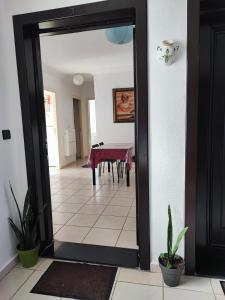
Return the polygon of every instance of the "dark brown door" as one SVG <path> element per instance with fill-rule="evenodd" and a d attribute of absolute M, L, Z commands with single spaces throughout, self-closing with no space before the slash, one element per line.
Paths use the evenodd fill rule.
<path fill-rule="evenodd" d="M 196 240 L 197 244 L 196 261 L 198 273 L 207 274 L 225 275 L 225 17 L 215 22 L 213 14 L 209 14 L 201 17 L 200 38 L 200 79 L 199 102 L 198 157 L 198 181 L 197 224 Z"/>
<path fill-rule="evenodd" d="M 76 138 L 76 158 L 79 159 L 81 158 L 81 126 L 80 113 L 80 109 L 79 100 L 77 99 L 73 99 L 74 118 L 74 123 Z"/>

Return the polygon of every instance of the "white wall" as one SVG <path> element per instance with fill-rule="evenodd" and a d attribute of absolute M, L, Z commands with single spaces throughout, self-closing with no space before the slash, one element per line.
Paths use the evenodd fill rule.
<path fill-rule="evenodd" d="M 166 229 L 167 217 L 166 213 L 167 205 L 170 201 L 174 210 L 176 218 L 176 229 L 184 225 L 184 197 L 185 121 L 186 75 L 186 26 L 187 0 L 149 0 L 149 57 L 150 75 L 149 79 L 150 95 L 150 152 L 150 164 L 151 230 L 151 260 L 156 261 L 159 253 L 166 250 Z M 13 31 L 11 15 L 29 12 L 85 3 L 87 1 L 79 0 L 58 1 L 52 0 L 2 0 L 1 5 L 5 4 L 10 5 L 10 14 L 6 15 L 8 10 L 0 9 L 1 73 L 2 84 L 1 89 L 1 129 L 8 126 L 12 131 L 12 140 L 8 142 L 1 142 L 1 179 L 0 195 L 1 199 L 0 224 L 0 270 L 15 254 L 14 247 L 7 223 L 8 212 L 7 207 L 7 200 L 2 185 L 6 184 L 10 177 L 20 201 L 26 189 L 26 174 L 21 115 L 15 55 Z M 175 38 L 183 43 L 183 50 L 179 59 L 175 64 L 169 67 L 162 66 L 156 59 L 156 48 L 159 42 L 166 38 Z M 93 0 L 87 2 L 97 2 Z"/>
<path fill-rule="evenodd" d="M 151 259 L 156 262 L 160 251 L 166 250 L 167 205 L 170 203 L 172 207 L 174 215 L 174 223 L 176 231 L 184 225 L 184 203 L 185 159 L 185 147 L 186 79 L 186 59 L 187 1 L 173 0 L 149 0 L 148 14 L 149 18 L 149 88 L 150 104 L 149 108 L 150 120 L 150 192 L 151 248 Z M 175 39 L 182 43 L 180 56 L 176 62 L 170 66 L 164 66 L 156 59 L 156 49 L 158 44 L 165 39 Z M 183 256 L 183 246 L 180 251 Z"/>
<path fill-rule="evenodd" d="M 56 105 L 57 115 L 58 133 L 59 155 L 59 167 L 61 168 L 77 160 L 75 154 L 69 157 L 64 156 L 64 130 L 68 128 L 74 128 L 73 100 L 73 97 L 80 98 L 80 88 L 76 86 L 72 83 L 72 79 L 68 78 L 56 73 L 51 73 L 44 70 L 43 75 L 44 90 L 52 91 L 56 93 Z"/>
<path fill-rule="evenodd" d="M 129 72 L 109 73 L 103 74 L 99 74 L 94 76 L 95 97 L 96 103 L 96 140 L 103 141 L 106 143 L 111 143 L 130 142 L 134 143 L 134 123 L 113 123 L 113 107 L 112 90 L 115 88 L 125 88 L 134 87 L 133 71 Z"/>
<path fill-rule="evenodd" d="M 1 68 L 0 77 L 1 104 L 0 113 L 0 130 L 5 129 L 11 129 L 12 140 L 2 141 L 2 135 L 0 135 L 0 207 L 1 205 L 0 214 L 0 271 L 6 266 L 8 265 L 15 255 L 15 249 L 16 241 L 8 222 L 8 216 L 15 216 L 15 207 L 10 193 L 9 192 L 9 180 L 11 183 L 18 201 L 21 205 L 23 201 L 27 186 L 26 173 L 25 157 L 23 141 L 23 136 L 19 96 L 16 68 L 16 61 L 13 43 L 13 34 L 11 18 L 6 12 L 8 10 L 7 1 L 0 1 L 0 54 L 0 70 Z"/>

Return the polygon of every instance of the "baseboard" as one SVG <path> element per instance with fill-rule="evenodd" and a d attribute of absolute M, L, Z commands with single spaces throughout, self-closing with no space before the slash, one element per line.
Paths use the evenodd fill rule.
<path fill-rule="evenodd" d="M 151 262 L 150 267 L 151 272 L 156 273 L 160 273 L 161 272 L 158 262 L 153 262 L 155 261 Z"/>
<path fill-rule="evenodd" d="M 18 255 L 15 255 L 5 266 L 4 265 L 0 271 L 0 280 L 8 274 L 15 266 L 18 262 L 19 261 L 18 259 Z"/>

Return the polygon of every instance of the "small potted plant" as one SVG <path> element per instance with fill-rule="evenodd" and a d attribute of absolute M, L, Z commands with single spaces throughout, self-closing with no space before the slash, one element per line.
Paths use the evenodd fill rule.
<path fill-rule="evenodd" d="M 165 284 L 171 287 L 175 287 L 175 286 L 179 285 L 181 275 L 184 269 L 185 264 L 184 263 L 184 259 L 180 256 L 176 254 L 179 247 L 180 243 L 189 227 L 185 227 L 179 234 L 176 241 L 175 245 L 173 247 L 173 231 L 172 218 L 170 204 L 168 207 L 168 218 L 169 218 L 168 222 L 167 243 L 167 253 L 161 253 L 159 259 L 159 265 L 161 269 L 163 277 Z"/>
<path fill-rule="evenodd" d="M 11 192 L 16 206 L 19 218 L 19 225 L 16 225 L 17 222 L 15 222 L 9 217 L 9 222 L 17 238 L 19 243 L 17 247 L 17 252 L 23 267 L 28 268 L 33 267 L 37 263 L 38 259 L 39 247 L 39 243 L 37 237 L 37 229 L 38 221 L 40 216 L 35 217 L 33 212 L 31 200 L 31 188 L 28 188 L 26 195 L 22 214 L 20 210 L 18 203 L 15 196 L 11 184 L 10 186 Z"/>

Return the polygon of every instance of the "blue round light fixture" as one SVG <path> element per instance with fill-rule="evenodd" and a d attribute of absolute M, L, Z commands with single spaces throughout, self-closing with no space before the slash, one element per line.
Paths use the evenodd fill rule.
<path fill-rule="evenodd" d="M 132 41 L 133 37 L 133 27 L 132 25 L 130 26 L 125 26 L 112 28 L 106 29 L 106 36 L 109 42 L 110 42 L 114 44 L 118 44 L 120 45 L 128 43 Z"/>

